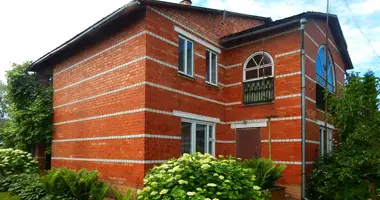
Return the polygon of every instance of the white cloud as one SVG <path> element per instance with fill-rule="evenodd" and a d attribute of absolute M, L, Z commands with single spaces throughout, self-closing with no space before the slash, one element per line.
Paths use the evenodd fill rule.
<path fill-rule="evenodd" d="M 14 0 L 10 1 L 0 1 L 0 23 L 1 27 L 0 36 L 0 80 L 4 80 L 4 74 L 5 70 L 9 69 L 11 62 L 22 62 L 28 60 L 35 60 L 53 49 L 116 9 L 129 2 L 128 0 L 114 0 L 110 1 L 100 0 L 68 0 L 62 1 L 40 0 Z M 229 0 L 193 0 L 193 5 L 200 5 L 211 8 L 222 9 L 249 14 L 271 17 L 275 20 L 307 11 L 314 11 L 325 12 L 325 0 Z M 360 33 L 353 24 L 350 14 L 342 1 L 332 1 L 331 11 L 339 16 L 344 33 L 348 44 L 351 57 L 357 69 L 371 69 L 376 70 L 375 60 L 372 52 L 368 47 Z M 380 23 L 376 21 L 380 15 L 373 16 L 380 10 L 380 5 L 377 0 L 354 0 L 350 5 L 362 26 L 363 30 L 371 40 L 377 52 L 380 52 Z M 178 2 L 181 0 L 166 0 L 172 2 Z"/>

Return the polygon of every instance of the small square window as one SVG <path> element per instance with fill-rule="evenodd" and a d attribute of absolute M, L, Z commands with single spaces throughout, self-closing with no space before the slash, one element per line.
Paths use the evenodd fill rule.
<path fill-rule="evenodd" d="M 178 69 L 179 73 L 184 74 L 188 76 L 193 76 L 193 67 L 194 63 L 193 58 L 193 42 L 181 36 L 179 38 L 178 57 Z"/>
<path fill-rule="evenodd" d="M 217 86 L 218 68 L 217 54 L 211 51 L 207 50 L 206 53 L 206 82 Z"/>

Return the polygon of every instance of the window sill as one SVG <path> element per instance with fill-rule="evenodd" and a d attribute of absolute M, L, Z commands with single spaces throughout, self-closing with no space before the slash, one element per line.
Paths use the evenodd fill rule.
<path fill-rule="evenodd" d="M 194 77 L 187 74 L 183 73 L 179 71 L 178 74 L 179 76 L 185 78 L 189 80 L 195 81 L 195 78 Z"/>
<path fill-rule="evenodd" d="M 219 86 L 216 84 L 215 84 L 205 81 L 206 85 L 211 87 L 219 89 Z"/>
<path fill-rule="evenodd" d="M 243 102 L 243 107 L 247 107 L 258 106 L 265 105 L 274 104 L 274 101 L 270 101 L 268 102 L 262 102 L 258 103 L 244 104 Z"/>

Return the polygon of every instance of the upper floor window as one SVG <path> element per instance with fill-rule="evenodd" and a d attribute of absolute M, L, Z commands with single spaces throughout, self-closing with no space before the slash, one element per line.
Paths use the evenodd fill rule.
<path fill-rule="evenodd" d="M 206 53 L 206 82 L 215 85 L 217 85 L 218 69 L 217 54 L 211 51 L 207 50 Z"/>
<path fill-rule="evenodd" d="M 178 68 L 179 72 L 188 76 L 193 76 L 194 67 L 193 66 L 194 60 L 193 62 L 194 56 L 193 57 L 194 52 L 193 47 L 193 42 L 181 36 L 179 38 L 178 58 Z"/>
<path fill-rule="evenodd" d="M 273 77 L 274 71 L 273 73 L 274 66 L 272 57 L 268 53 L 264 52 L 255 53 L 247 59 L 244 65 L 243 72 L 244 89 L 243 100 L 244 105 L 262 103 L 268 103 L 273 102 L 274 98 L 274 81 Z"/>
<path fill-rule="evenodd" d="M 332 57 L 329 51 L 326 46 L 325 47 L 324 45 L 319 48 L 316 60 L 316 106 L 321 109 L 325 109 L 326 105 L 325 97 L 326 95 L 325 91 L 325 87 L 329 93 L 333 93 L 335 90 L 335 84 L 334 63 Z"/>
<path fill-rule="evenodd" d="M 265 78 L 266 77 L 273 77 L 273 60 L 269 54 L 265 52 L 257 52 L 248 58 L 248 59 L 245 63 L 244 67 L 243 80 L 246 81 L 261 79 Z"/>
<path fill-rule="evenodd" d="M 327 83 L 327 88 L 330 92 L 334 92 L 335 88 L 334 66 L 334 61 L 333 63 L 332 57 L 330 53 L 326 48 L 326 46 L 322 45 L 319 49 L 316 60 L 316 82 L 325 89 Z M 326 51 L 327 53 L 327 61 L 326 58 Z M 327 62 L 327 69 L 326 66 L 326 60 Z M 327 77 L 327 82 L 326 80 Z"/>

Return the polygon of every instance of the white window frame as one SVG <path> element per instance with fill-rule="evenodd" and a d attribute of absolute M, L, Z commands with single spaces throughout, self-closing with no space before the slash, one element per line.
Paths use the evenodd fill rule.
<path fill-rule="evenodd" d="M 331 62 L 332 71 L 333 83 L 333 92 L 335 92 L 336 88 L 336 80 L 337 82 L 335 75 L 335 63 L 332 56 L 330 51 L 328 49 L 327 53 L 328 51 L 328 56 Z M 326 47 L 327 49 L 326 45 L 321 45 L 318 50 L 316 58 L 316 63 L 317 61 L 317 59 L 320 51 L 322 48 L 325 53 L 326 51 Z M 324 89 L 325 87 L 325 85 L 321 85 L 318 81 L 317 84 L 323 87 Z M 327 85 L 332 85 L 328 82 L 328 77 L 327 79 L 327 80 L 323 80 L 327 82 Z M 327 78 L 328 76 L 328 68 L 326 72 L 325 73 L 327 74 Z M 317 76 L 319 76 L 317 72 L 316 75 Z M 324 79 L 325 77 L 320 77 L 322 78 Z M 326 62 L 324 61 L 323 61 L 324 63 Z"/>
<path fill-rule="evenodd" d="M 178 63 L 178 72 L 186 76 L 194 77 L 194 45 L 193 41 L 190 40 L 183 36 L 179 35 L 179 41 L 177 42 L 180 42 L 180 38 L 181 39 L 185 41 L 184 48 L 184 71 L 181 71 L 179 65 L 181 63 Z M 187 45 L 189 41 L 192 45 L 191 54 L 192 63 L 191 70 L 191 74 L 189 74 L 187 70 L 188 70 L 187 53 Z M 178 52 L 178 56 L 180 56 L 179 54 L 179 50 Z"/>
<path fill-rule="evenodd" d="M 252 81 L 259 80 L 270 77 L 274 77 L 274 61 L 272 57 L 269 53 L 261 51 L 262 52 L 257 52 L 253 54 L 249 57 L 248 57 L 243 66 L 243 82 L 248 82 Z M 272 75 L 265 77 L 260 77 L 246 80 L 246 72 L 249 71 L 257 69 L 258 70 L 262 68 L 268 67 L 271 66 L 272 66 Z M 259 66 L 260 67 L 255 67 L 248 69 L 246 68 L 248 63 L 254 57 L 258 55 L 263 55 L 269 57 L 271 61 L 271 64 L 267 64 Z"/>
<path fill-rule="evenodd" d="M 332 129 L 327 128 L 327 135 L 325 133 L 325 128 L 324 126 L 320 126 L 320 153 L 322 156 L 325 152 L 324 145 L 325 147 L 325 134 L 327 137 L 326 144 L 326 153 L 331 153 L 333 149 L 333 134 Z"/>
<path fill-rule="evenodd" d="M 206 54 L 210 55 L 209 56 L 209 61 L 210 62 L 206 63 L 206 70 L 208 70 L 210 76 L 209 77 L 210 80 L 207 80 L 207 75 L 206 78 L 206 83 L 216 86 L 218 86 L 218 54 L 212 51 L 213 50 L 206 49 Z M 216 72 L 215 83 L 213 83 L 211 82 L 212 78 L 211 75 L 212 77 L 212 55 L 214 54 L 216 58 L 216 64 L 215 62 L 216 68 L 215 66 Z"/>
<path fill-rule="evenodd" d="M 205 143 L 205 153 L 208 153 L 212 155 L 215 155 L 215 141 L 216 143 L 215 134 L 215 123 L 213 123 L 201 121 L 189 119 L 181 119 L 181 122 L 190 123 L 191 125 L 191 135 L 190 140 L 191 148 L 190 152 L 191 154 L 196 153 L 196 125 L 204 125 L 206 126 Z M 209 150 L 209 143 L 212 142 L 212 152 L 208 152 Z M 209 135 L 210 127 L 212 127 L 212 138 L 209 138 Z"/>

